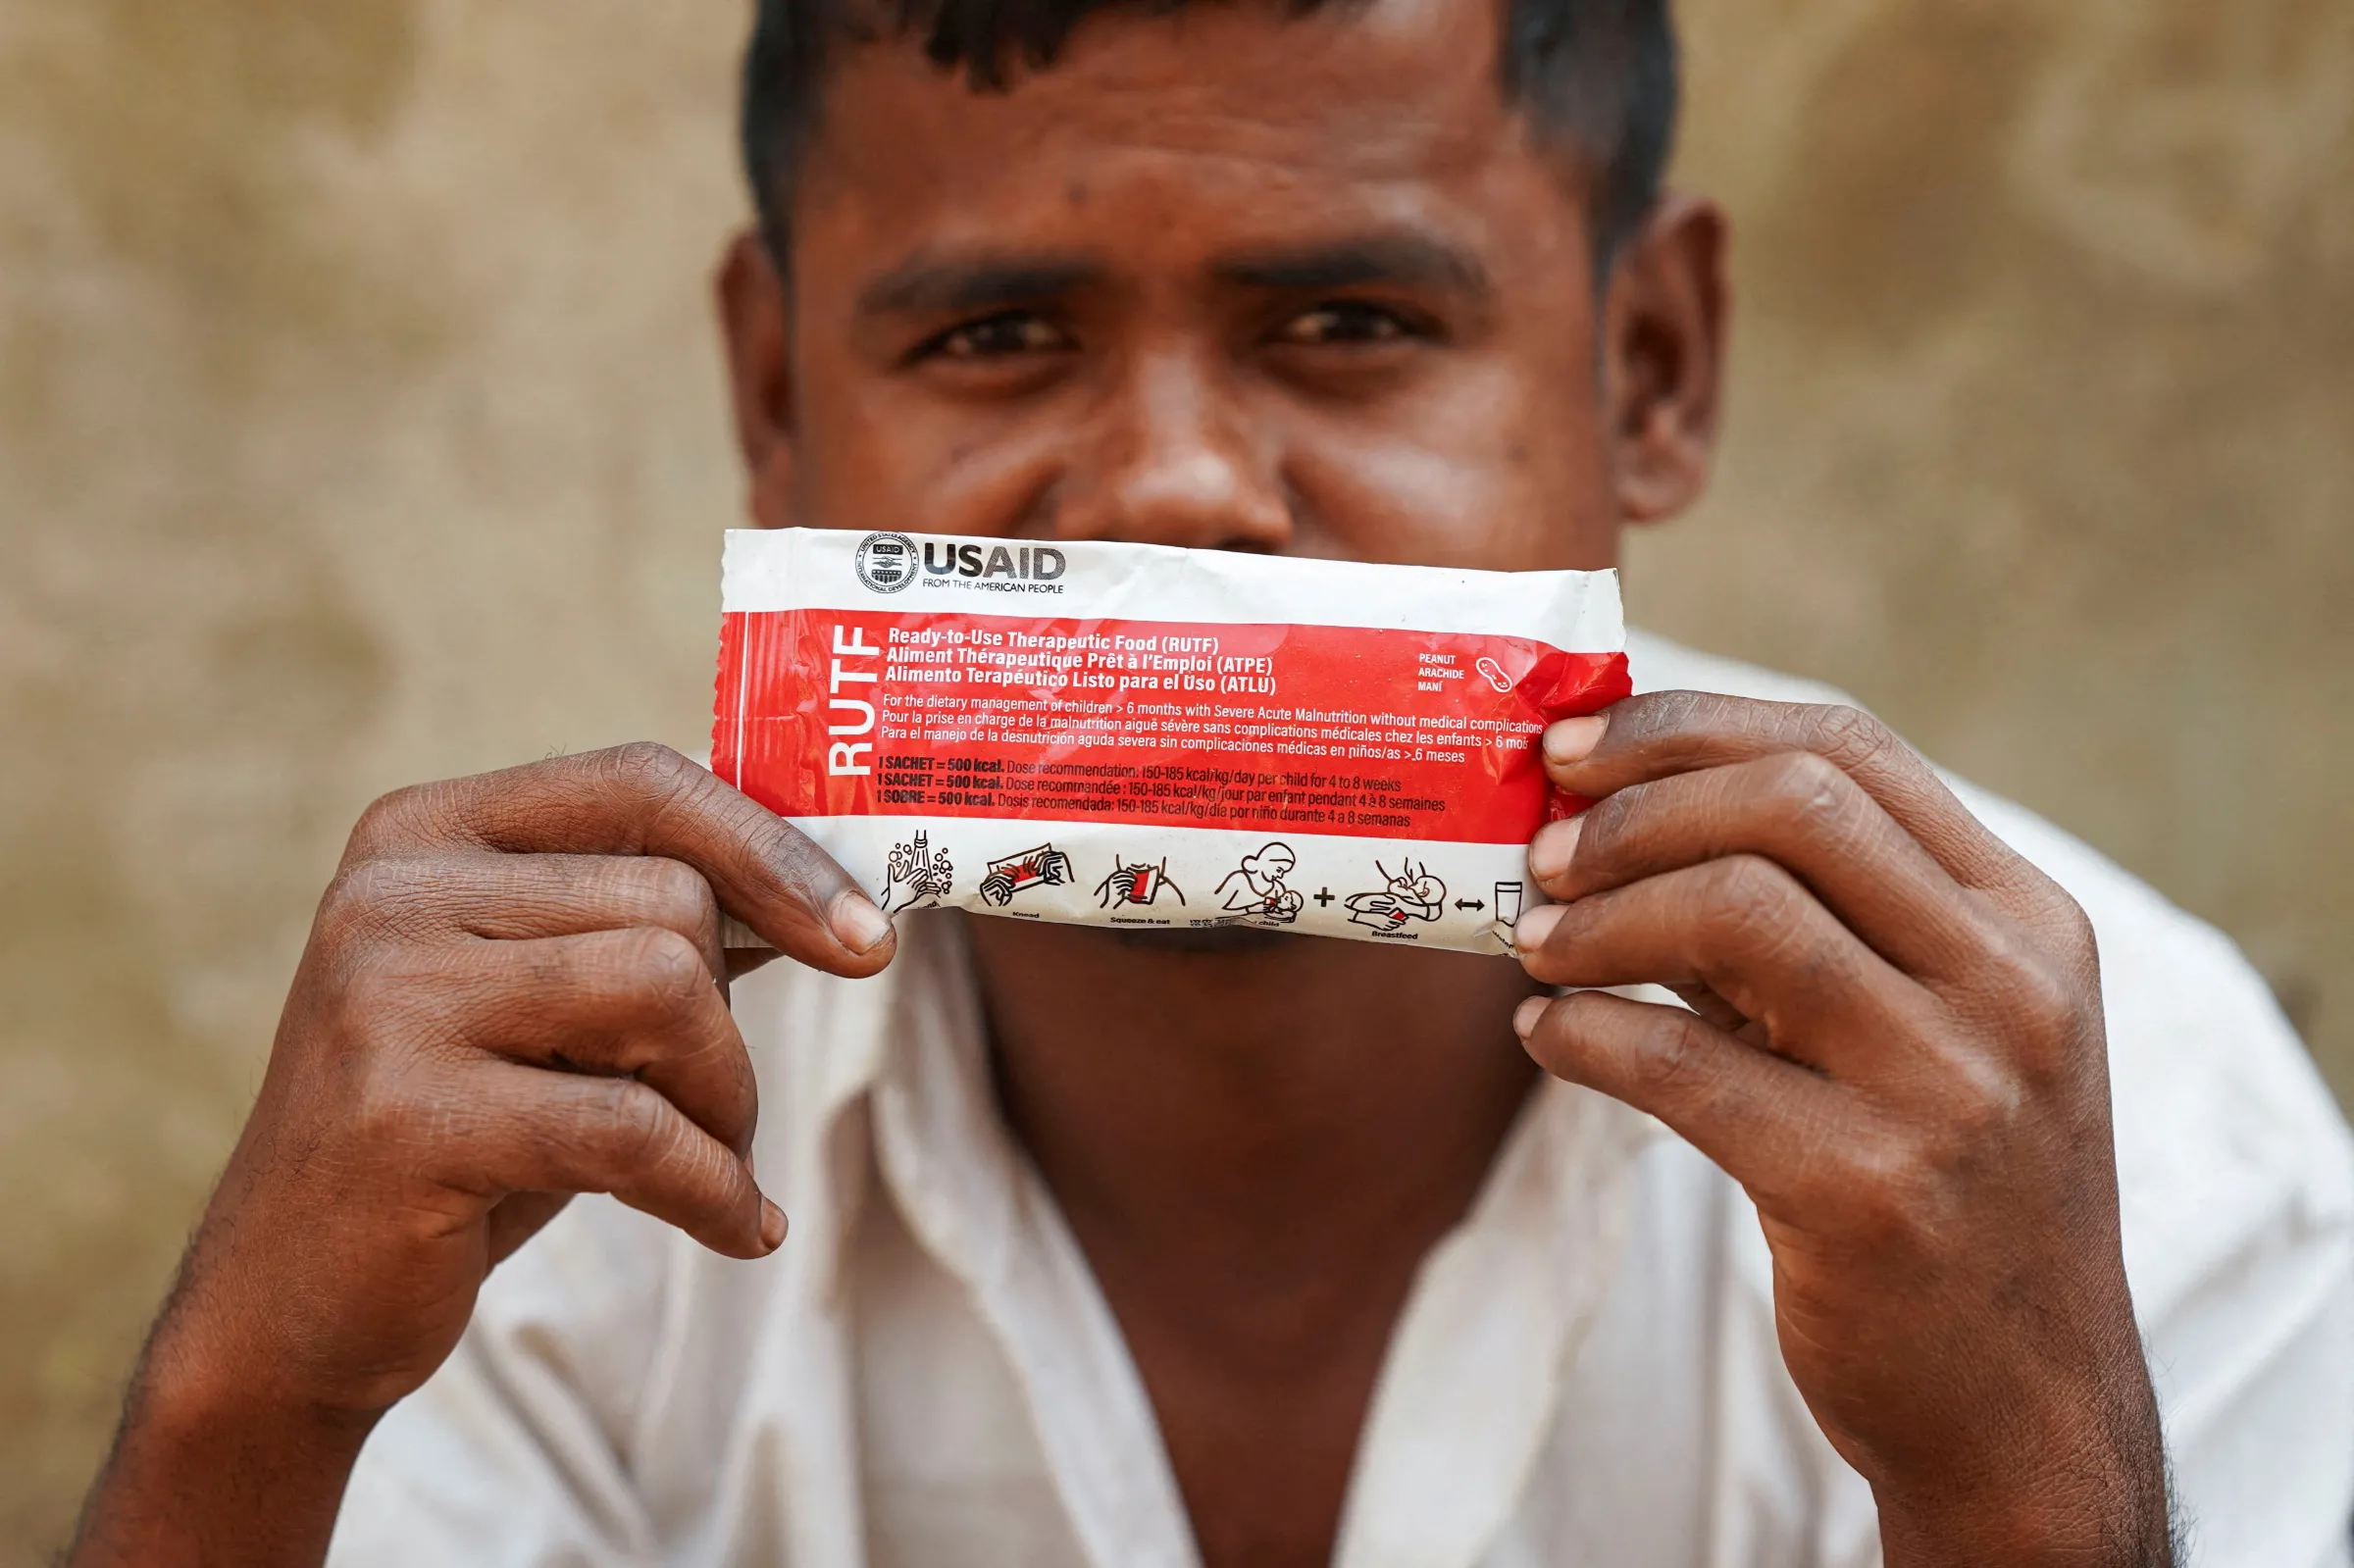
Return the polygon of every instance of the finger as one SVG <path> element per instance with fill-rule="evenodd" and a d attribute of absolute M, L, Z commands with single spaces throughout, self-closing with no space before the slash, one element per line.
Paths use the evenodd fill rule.
<path fill-rule="evenodd" d="M 707 880 L 682 861 L 652 856 L 511 855 L 469 851 L 456 854 L 417 855 L 366 860 L 339 875 L 323 905 L 323 917 L 332 922 L 365 922 L 383 934 L 418 940 L 472 937 L 495 940 L 522 940 L 640 927 L 670 929 L 692 942 L 714 974 L 726 974 L 718 900 Z"/>
<path fill-rule="evenodd" d="M 1597 732 L 1591 721 L 1560 724 L 1547 733 L 1547 772 L 1558 788 L 1592 798 L 1671 775 L 1740 763 L 1780 752 L 1803 751 L 1821 756 L 1857 782 L 1956 882 L 2012 899 L 2048 897 L 2053 885 L 1973 818 L 1929 767 L 1877 720 L 1852 707 L 1775 703 L 1708 693 L 1677 691 L 1634 696 L 1608 709 Z"/>
<path fill-rule="evenodd" d="M 1666 987 L 1697 1015 L 1729 1035 L 1741 1037 L 1744 1030 L 1753 1029 L 1751 1022 L 1710 988 L 1702 985 L 1681 985 Z M 1752 1043 L 1763 1044 L 1762 1039 L 1752 1039 Z"/>
<path fill-rule="evenodd" d="M 503 1261 L 534 1236 L 569 1204 L 571 1193 L 520 1192 L 511 1194 L 497 1201 L 487 1214 L 486 1227 L 489 1262 L 493 1266 Z"/>
<path fill-rule="evenodd" d="M 781 954 L 770 948 L 745 948 L 730 947 L 725 949 L 725 978 L 731 984 L 780 958 Z"/>
<path fill-rule="evenodd" d="M 740 1258 L 764 1257 L 783 1239 L 785 1216 L 762 1196 L 745 1162 L 698 1127 L 653 1087 L 635 1080 L 547 1073 L 485 1057 L 473 1071 L 458 1076 L 449 1101 L 435 1116 L 451 1133 L 439 1143 L 437 1178 L 450 1187 L 476 1192 L 490 1205 L 515 1193 L 605 1193 L 685 1232 L 714 1251 Z"/>
<path fill-rule="evenodd" d="M 1565 902 L 1718 858 L 1747 853 L 1762 856 L 1787 869 L 1849 928 L 1893 964 L 1913 975 L 1941 977 L 1958 973 L 1986 943 L 1987 912 L 1867 791 L 1829 761 L 1812 752 L 1790 751 L 1632 784 L 1606 797 L 1581 816 L 1549 825 L 1530 845 L 1531 878 L 1552 897 Z"/>
<path fill-rule="evenodd" d="M 1856 1145 L 1867 1112 L 1834 1087 L 1801 1067 L 1744 1045 L 1706 1021 L 1682 1009 L 1631 1000 L 1600 991 L 1578 991 L 1556 999 L 1530 998 L 1514 1020 L 1532 1059 L 1554 1076 L 1598 1090 L 1659 1119 L 1749 1189 L 1763 1207 L 1809 1185 L 1830 1149 Z"/>
<path fill-rule="evenodd" d="M 668 857 L 691 866 L 714 887 L 721 905 L 788 956 L 845 977 L 870 975 L 888 964 L 895 946 L 889 919 L 832 858 L 783 820 L 667 746 L 635 744 L 395 792 L 371 807 L 357 831 L 346 862 L 463 843 L 504 852 Z"/>
<path fill-rule="evenodd" d="M 710 970 L 691 943 L 667 928 L 636 928 L 524 941 L 475 942 L 440 957 L 435 982 L 465 1044 L 536 1068 L 640 1079 L 721 1143 L 740 1152 L 748 1149 L 757 1115 L 757 1086 L 741 1034 Z"/>
<path fill-rule="evenodd" d="M 1740 855 L 1662 875 L 1571 903 L 1539 906 L 1521 917 L 1513 937 L 1528 974 L 1547 985 L 1597 987 L 1634 985 L 1704 986 L 1757 1025 L 1773 1052 L 1838 1076 L 1860 1079 L 1886 1068 L 1890 1051 L 1926 1035 L 1928 995 L 1845 929 L 1782 868 L 1756 856 Z"/>

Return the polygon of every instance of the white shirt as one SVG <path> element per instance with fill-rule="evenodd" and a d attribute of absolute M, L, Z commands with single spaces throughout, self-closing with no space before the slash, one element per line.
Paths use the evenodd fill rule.
<path fill-rule="evenodd" d="M 584 1568 L 655 1563 L 832 1568 L 1019 1564 L 1032 1568 L 1192 1568 L 1198 1556 L 1146 1392 L 1080 1249 L 993 1107 L 975 994 L 953 924 L 934 916 L 904 922 L 901 957 L 883 978 L 854 985 L 778 963 L 739 986 L 735 1006 L 761 1075 L 760 1174 L 794 1222 L 785 1248 L 758 1264 L 731 1261 L 610 1200 L 580 1200 L 490 1278 L 461 1347 L 428 1386 L 386 1418 L 364 1450 L 333 1543 L 334 1568 L 443 1564 Z M 1656 1123 L 1599 1095 L 1546 1080 L 1511 1132 L 1470 1214 L 1424 1261 L 1382 1370 L 1341 1524 L 1337 1568 L 1533 1568 L 1544 1565 L 1860 1568 L 1879 1561 L 1869 1490 L 1828 1447 L 1786 1376 L 1775 1345 L 1767 1249 L 1742 1190 Z M 2074 840 L 2013 805 L 1961 786 L 1980 820 L 2068 887 L 2094 921 L 2102 953 L 2126 1257 L 2197 1562 L 2230 1568 L 2345 1565 L 2354 1496 L 2354 1150 L 2341 1118 L 2271 997 L 2230 944 Z M 1824 689 L 1638 636 L 1630 649 L 1639 685 L 1833 701 Z"/>

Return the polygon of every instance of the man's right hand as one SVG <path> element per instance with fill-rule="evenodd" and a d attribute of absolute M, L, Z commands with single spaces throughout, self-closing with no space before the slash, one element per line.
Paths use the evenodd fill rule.
<path fill-rule="evenodd" d="M 842 869 L 788 824 L 672 750 L 636 745 L 395 792 L 366 812 L 318 914 L 251 1117 L 199 1230 L 135 1384 L 117 1454 L 92 1498 L 76 1563 L 215 1561 L 200 1540 L 227 1498 L 222 1561 L 317 1561 L 357 1442 L 379 1414 L 420 1386 L 454 1348 L 486 1275 L 580 1192 L 607 1192 L 733 1257 L 760 1258 L 782 1242 L 786 1217 L 759 1192 L 748 1157 L 757 1108 L 751 1067 L 726 1002 L 722 908 L 793 959 L 850 978 L 880 971 L 895 952 L 891 924 Z"/>

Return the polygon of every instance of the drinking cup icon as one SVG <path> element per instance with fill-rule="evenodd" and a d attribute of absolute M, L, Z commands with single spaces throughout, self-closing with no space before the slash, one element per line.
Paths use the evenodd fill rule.
<path fill-rule="evenodd" d="M 1518 882 L 1499 882 L 1494 887 L 1496 919 L 1507 927 L 1516 924 L 1521 914 L 1524 885 Z"/>

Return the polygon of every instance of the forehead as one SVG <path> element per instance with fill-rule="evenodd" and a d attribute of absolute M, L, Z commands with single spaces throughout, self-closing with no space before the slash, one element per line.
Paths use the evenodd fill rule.
<path fill-rule="evenodd" d="M 1343 224 L 1442 226 L 1475 241 L 1512 239 L 1539 253 L 1583 244 L 1586 173 L 1577 160 L 1539 150 L 1497 85 L 1498 7 L 1490 0 L 1333 0 L 1304 17 L 1262 0 L 1202 0 L 1163 16 L 1105 11 L 1084 20 L 1050 67 L 1017 70 L 1007 91 L 979 91 L 932 64 L 912 40 L 848 47 L 836 61 L 798 172 L 793 214 L 794 245 L 878 251 L 1003 243 L 1010 229 L 1038 243 L 1100 241 L 1115 233 L 1174 255 L 1226 243 L 1273 242 Z"/>

